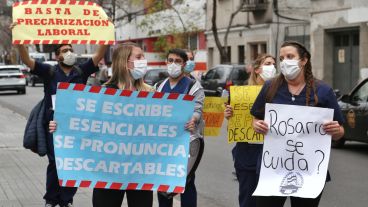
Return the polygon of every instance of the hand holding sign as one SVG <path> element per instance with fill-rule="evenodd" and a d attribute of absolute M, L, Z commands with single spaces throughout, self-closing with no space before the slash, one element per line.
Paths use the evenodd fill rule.
<path fill-rule="evenodd" d="M 233 109 L 231 105 L 227 104 L 225 104 L 225 108 L 224 115 L 226 119 L 230 119 L 233 115 Z"/>
<path fill-rule="evenodd" d="M 252 124 L 253 127 L 255 132 L 259 133 L 264 135 L 267 134 L 268 130 L 268 125 L 265 121 L 254 118 Z"/>
<path fill-rule="evenodd" d="M 330 121 L 325 123 L 324 122 L 323 129 L 327 134 L 331 135 L 334 140 L 336 140 L 342 137 L 344 133 L 344 128 L 336 121 Z"/>

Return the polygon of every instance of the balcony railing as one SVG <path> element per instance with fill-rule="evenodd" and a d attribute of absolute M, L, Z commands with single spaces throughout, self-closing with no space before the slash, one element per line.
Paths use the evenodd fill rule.
<path fill-rule="evenodd" d="M 263 11 L 267 10 L 269 3 L 269 1 L 267 0 L 243 0 L 244 2 L 242 10 L 244 12 L 248 12 Z"/>

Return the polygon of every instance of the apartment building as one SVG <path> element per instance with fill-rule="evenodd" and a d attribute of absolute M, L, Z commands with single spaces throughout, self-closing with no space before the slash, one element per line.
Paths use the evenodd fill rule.
<path fill-rule="evenodd" d="M 242 64 L 251 62 L 261 53 L 268 53 L 277 57 L 279 48 L 281 43 L 286 40 L 296 40 L 305 44 L 308 48 L 310 44 L 310 34 L 309 36 L 310 24 L 309 20 L 311 5 L 310 1 L 297 0 L 217 0 L 217 24 L 220 41 L 224 44 L 224 38 L 231 14 L 241 7 L 241 11 L 236 15 L 234 19 L 228 35 L 228 50 L 229 48 L 228 58 L 232 64 Z M 208 65 L 211 67 L 220 63 L 220 56 L 214 40 L 213 34 L 211 30 L 212 26 L 211 20 L 213 12 L 213 0 L 207 0 L 206 32 L 208 53 Z"/>
<path fill-rule="evenodd" d="M 368 77 L 368 0 L 312 0 L 311 3 L 312 8 L 311 13 L 311 30 L 310 28 L 311 40 L 312 66 L 317 77 L 322 79 L 331 84 L 335 88 L 339 89 L 343 93 L 347 93 L 356 85 L 359 80 Z"/>

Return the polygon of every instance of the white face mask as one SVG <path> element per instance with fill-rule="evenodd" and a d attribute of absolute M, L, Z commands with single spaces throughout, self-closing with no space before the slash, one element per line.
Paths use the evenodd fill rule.
<path fill-rule="evenodd" d="M 286 79 L 291 80 L 295 79 L 299 74 L 301 72 L 301 68 L 299 66 L 299 60 L 283 60 L 280 64 L 281 73 L 285 76 Z"/>
<path fill-rule="evenodd" d="M 67 52 L 62 55 L 64 60 L 63 61 L 64 64 L 69 66 L 73 66 L 76 62 L 76 54 L 69 51 Z"/>
<path fill-rule="evenodd" d="M 136 80 L 143 78 L 146 73 L 147 69 L 147 60 L 134 60 L 134 68 L 131 70 L 130 71 L 131 75 L 135 81 Z"/>
<path fill-rule="evenodd" d="M 274 65 L 265 65 L 263 66 L 262 67 L 262 73 L 260 73 L 260 77 L 265 81 L 266 81 L 274 77 L 275 77 L 276 73 L 276 69 L 275 69 Z"/>
<path fill-rule="evenodd" d="M 170 77 L 175 78 L 179 77 L 182 73 L 182 66 L 174 63 L 172 63 L 167 66 L 168 68 L 168 73 Z"/>

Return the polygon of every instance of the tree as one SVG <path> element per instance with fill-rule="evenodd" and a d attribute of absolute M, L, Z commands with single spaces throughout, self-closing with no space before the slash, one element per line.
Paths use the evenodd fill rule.
<path fill-rule="evenodd" d="M 228 59 L 228 46 L 227 48 L 228 35 L 232 26 L 233 21 L 235 17 L 242 9 L 246 1 L 240 1 L 240 3 L 236 10 L 230 15 L 229 23 L 228 23 L 224 37 L 223 43 L 224 42 L 223 46 L 219 38 L 217 24 L 217 1 L 219 0 L 213 0 L 212 10 L 213 12 L 211 21 L 212 23 L 212 30 L 216 45 L 220 53 L 220 59 L 221 63 L 227 63 L 232 61 Z"/>
<path fill-rule="evenodd" d="M 2 28 L 0 31 L 0 40 L 1 38 L 0 45 L 0 49 L 2 49 L 2 51 L 0 51 L 0 57 L 4 55 L 5 59 L 6 60 L 1 60 L 7 64 L 14 63 L 15 60 L 10 57 L 14 56 L 11 54 L 15 51 L 13 50 L 12 49 L 12 36 L 10 28 L 9 30 L 9 26 L 11 23 L 12 11 L 12 7 L 4 3 L 3 2 L 1 6 L 0 4 L 0 28 Z M 12 1 L 15 2 L 17 1 Z"/>
<path fill-rule="evenodd" d="M 147 4 L 145 6 L 145 14 L 143 19 L 139 23 L 139 28 L 144 31 L 155 31 L 154 35 L 158 37 L 158 38 L 154 45 L 156 51 L 163 51 L 165 52 L 173 48 L 188 48 L 188 38 L 192 35 L 197 33 L 200 29 L 200 25 L 201 19 L 204 15 L 204 11 L 203 6 L 199 4 L 195 5 L 189 5 L 190 1 L 184 0 L 169 1 L 167 0 L 152 0 Z M 164 23 L 165 26 L 157 30 L 157 23 Z"/>

